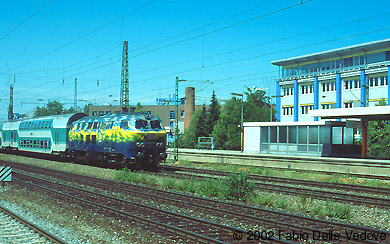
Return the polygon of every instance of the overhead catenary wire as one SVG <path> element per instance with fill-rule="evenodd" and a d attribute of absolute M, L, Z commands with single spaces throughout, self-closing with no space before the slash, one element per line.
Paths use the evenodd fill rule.
<path fill-rule="evenodd" d="M 94 69 L 90 69 L 90 70 L 85 71 L 86 73 L 91 71 L 92 70 Z M 289 49 L 286 51 L 297 49 L 295 48 L 291 48 L 293 49 Z M 345 37 L 347 38 L 351 38 L 354 36 L 347 36 L 349 37 Z M 241 62 L 239 61 L 234 61 L 233 59 L 233 62 Z M 257 58 L 255 57 L 247 57 L 250 58 Z M 302 47 L 296 47 L 299 48 L 304 48 Z M 200 69 L 201 68 L 197 68 L 196 70 Z M 157 79 L 158 79 L 158 77 L 154 77 Z M 139 81 L 134 81 L 137 82 L 141 82 Z M 319 44 L 325 43 L 323 42 Z M 98 66 L 97 70 L 99 68 Z M 71 75 L 68 76 L 71 77 Z M 310 46 L 312 45 L 307 45 Z M 308 46 L 303 46 L 306 47 Z M 270 55 L 272 54 L 267 54 Z M 219 64 L 222 65 L 224 64 Z M 340 40 L 339 38 L 338 40 Z M 332 41 L 334 41 L 333 39 Z M 187 72 L 186 70 L 185 72 Z M 149 78 L 148 80 L 150 80 Z"/>
<path fill-rule="evenodd" d="M 49 52 L 34 59 L 17 66 L 12 68 L 14 70 L 19 68 L 25 65 L 33 62 L 45 57 L 51 53 L 57 52 L 58 51 L 68 46 L 85 38 L 109 26 L 117 22 L 130 15 L 135 13 L 144 8 L 148 6 L 158 0 L 152 0 L 139 7 L 125 15 L 106 24 L 101 26 L 86 34 L 71 41 L 66 43 L 59 47 Z"/>
<path fill-rule="evenodd" d="M 11 30 L 6 34 L 0 38 L 0 42 L 1 41 L 4 39 L 19 28 L 25 23 L 41 11 L 45 8 L 51 3 L 55 0 L 51 0 L 48 2 L 37 11 L 26 19 L 24 20 L 19 24 Z"/>
<path fill-rule="evenodd" d="M 167 77 L 171 77 L 174 75 L 181 74 L 201 69 L 206 68 L 214 67 L 227 64 L 231 62 L 240 62 L 260 57 L 279 53 L 294 50 L 321 44 L 337 41 L 354 37 L 358 36 L 371 34 L 374 33 L 381 31 L 390 30 L 390 28 L 382 28 L 384 29 L 375 30 L 350 36 L 342 37 L 314 43 L 300 46 L 286 49 L 272 52 L 268 53 L 244 58 L 225 62 L 222 62 L 203 67 L 199 67 L 179 72 L 177 72 L 166 74 L 162 76 L 145 79 L 137 81 L 133 81 L 129 83 L 133 84 L 137 82 L 141 82 L 148 81 L 148 80 L 162 78 Z M 69 77 L 73 77 L 83 73 L 86 73 L 101 67 L 106 66 L 111 64 L 110 62 L 109 64 L 105 64 L 95 68 L 75 74 Z M 40 87 L 40 85 L 39 85 L 32 88 L 28 88 L 28 89 L 22 91 L 30 90 L 31 89 Z M 115 61 L 111 63 L 120 62 L 120 60 L 119 60 Z"/>

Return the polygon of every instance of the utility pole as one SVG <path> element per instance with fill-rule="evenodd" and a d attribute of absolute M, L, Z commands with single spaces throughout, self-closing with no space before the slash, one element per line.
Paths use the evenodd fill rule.
<path fill-rule="evenodd" d="M 176 78 L 175 87 L 175 122 L 175 136 L 174 159 L 176 163 L 178 160 L 178 131 L 179 133 L 178 124 L 178 84 L 179 80 L 177 76 Z"/>
<path fill-rule="evenodd" d="M 122 112 L 126 112 L 128 111 L 129 103 L 129 83 L 128 64 L 128 41 L 124 41 L 123 43 L 122 60 L 122 66 L 121 81 L 120 100 L 120 105 Z"/>
<path fill-rule="evenodd" d="M 77 105 L 77 78 L 75 78 L 75 87 L 74 102 L 74 106 L 75 112 L 78 112 Z"/>
<path fill-rule="evenodd" d="M 14 88 L 12 84 L 10 86 L 10 101 L 8 111 L 8 120 L 11 121 L 13 120 L 13 88 Z"/>
<path fill-rule="evenodd" d="M 178 117 L 179 111 L 178 107 L 179 103 L 179 82 L 186 81 L 184 80 L 179 80 L 178 76 L 177 78 L 176 76 L 175 87 L 175 134 L 174 153 L 174 158 L 175 162 L 178 161 L 178 138 L 179 134 L 178 121 L 179 115 Z"/>

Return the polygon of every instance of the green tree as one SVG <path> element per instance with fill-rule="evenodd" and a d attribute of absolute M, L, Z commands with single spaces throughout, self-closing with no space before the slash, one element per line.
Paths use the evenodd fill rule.
<path fill-rule="evenodd" d="M 234 97 L 232 99 L 228 100 L 221 112 L 220 118 L 213 129 L 212 135 L 217 149 L 228 149 L 239 150 L 241 146 L 241 130 L 239 126 L 241 123 L 241 100 Z M 261 90 L 252 90 L 248 88 L 245 94 L 247 99 L 244 103 L 244 122 L 250 122 L 269 121 L 270 113 L 269 97 L 265 96 L 265 92 Z"/>
<path fill-rule="evenodd" d="M 94 104 L 90 103 L 89 103 L 85 105 L 83 109 L 83 113 L 87 114 L 88 116 L 89 114 L 89 107 Z"/>
<path fill-rule="evenodd" d="M 389 151 L 390 143 L 390 128 L 389 121 L 381 120 L 383 121 L 369 121 L 368 126 L 368 130 L 367 134 L 368 140 L 368 156 L 378 158 L 390 158 L 390 149 Z M 382 99 L 374 106 L 387 106 L 386 100 Z"/>
<path fill-rule="evenodd" d="M 213 129 L 215 125 L 219 119 L 220 115 L 220 106 L 216 97 L 215 92 L 214 90 L 210 101 L 211 102 L 209 106 L 206 111 L 206 118 L 207 136 L 210 136 L 212 133 Z"/>
<path fill-rule="evenodd" d="M 143 109 L 142 104 L 139 102 L 138 102 L 134 110 L 134 112 L 145 112 Z"/>
<path fill-rule="evenodd" d="M 202 111 L 200 110 L 196 110 L 193 115 L 189 126 L 180 136 L 179 140 L 180 140 L 179 144 L 181 147 L 190 148 L 196 148 L 198 140 L 196 134 L 196 129 L 198 121 Z"/>
<path fill-rule="evenodd" d="M 52 101 L 54 102 L 48 102 L 45 107 L 36 107 L 34 113 L 34 117 L 48 116 L 51 115 L 58 115 L 63 113 L 63 104 L 57 101 Z"/>
<path fill-rule="evenodd" d="M 206 108 L 204 104 L 201 110 L 198 117 L 197 118 L 195 128 L 195 135 L 196 139 L 199 137 L 205 137 L 209 135 L 208 133 L 207 120 Z"/>
<path fill-rule="evenodd" d="M 271 110 L 270 102 L 270 98 L 266 96 L 265 95 L 265 91 L 261 90 L 255 90 L 253 91 L 249 88 L 248 87 L 246 92 L 245 92 L 247 99 L 248 100 L 244 102 L 244 121 L 247 122 L 261 122 L 270 121 L 270 108 Z M 274 116 L 274 111 L 272 114 L 273 118 Z"/>
<path fill-rule="evenodd" d="M 76 109 L 73 107 L 68 108 L 70 109 L 63 109 L 63 114 L 66 114 L 77 113 Z"/>
<path fill-rule="evenodd" d="M 229 149 L 240 150 L 240 127 L 238 127 L 241 122 L 241 100 L 234 97 L 229 100 L 226 103 L 223 110 L 221 112 L 220 118 L 217 122 L 213 129 L 212 135 L 214 139 L 214 144 L 217 149 Z"/>

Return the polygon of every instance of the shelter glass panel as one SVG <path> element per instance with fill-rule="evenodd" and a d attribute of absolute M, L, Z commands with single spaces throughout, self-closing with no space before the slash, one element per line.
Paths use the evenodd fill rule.
<path fill-rule="evenodd" d="M 282 126 L 280 127 L 279 128 L 279 143 L 286 143 L 287 141 L 287 128 L 286 126 Z"/>
<path fill-rule="evenodd" d="M 342 144 L 342 139 L 343 135 L 342 131 L 342 127 L 332 127 L 332 144 Z"/>
<path fill-rule="evenodd" d="M 354 130 L 354 128 L 344 128 L 344 144 L 353 144 Z"/>
<path fill-rule="evenodd" d="M 268 143 L 268 127 L 261 127 L 261 143 Z"/>
<path fill-rule="evenodd" d="M 270 128 L 270 143 L 277 143 L 277 127 L 273 126 L 271 127 Z"/>
<path fill-rule="evenodd" d="M 318 128 L 319 130 L 318 126 L 309 126 L 309 144 L 318 144 Z"/>
<path fill-rule="evenodd" d="M 307 126 L 298 126 L 298 144 L 307 144 Z"/>
<path fill-rule="evenodd" d="M 295 126 L 289 126 L 288 129 L 288 143 L 296 143 L 297 131 L 297 127 Z"/>
<path fill-rule="evenodd" d="M 330 127 L 328 126 L 320 126 L 320 144 L 330 144 Z"/>

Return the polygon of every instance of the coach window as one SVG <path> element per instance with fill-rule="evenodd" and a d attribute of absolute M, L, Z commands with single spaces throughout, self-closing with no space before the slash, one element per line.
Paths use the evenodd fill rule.
<path fill-rule="evenodd" d="M 90 143 L 91 139 L 90 141 L 90 135 L 87 135 L 86 138 L 86 143 Z"/>
<path fill-rule="evenodd" d="M 87 125 L 86 129 L 91 129 L 93 125 L 93 122 L 88 122 Z"/>
<path fill-rule="evenodd" d="M 97 129 L 98 127 L 98 122 L 94 122 L 93 125 L 93 129 Z"/>
<path fill-rule="evenodd" d="M 121 129 L 128 129 L 128 121 L 121 121 L 120 126 Z"/>
<path fill-rule="evenodd" d="M 107 123 L 106 128 L 107 129 L 111 129 L 113 125 L 113 121 L 109 121 L 111 122 L 105 122 Z"/>
<path fill-rule="evenodd" d="M 81 135 L 80 138 L 80 143 L 84 142 L 83 141 L 83 135 Z"/>
<path fill-rule="evenodd" d="M 87 124 L 88 123 L 82 122 L 84 123 L 80 123 L 80 128 L 78 129 L 83 130 L 86 128 Z"/>
<path fill-rule="evenodd" d="M 102 130 L 106 129 L 108 122 L 102 121 L 101 123 L 100 121 L 99 129 L 103 129 Z"/>

